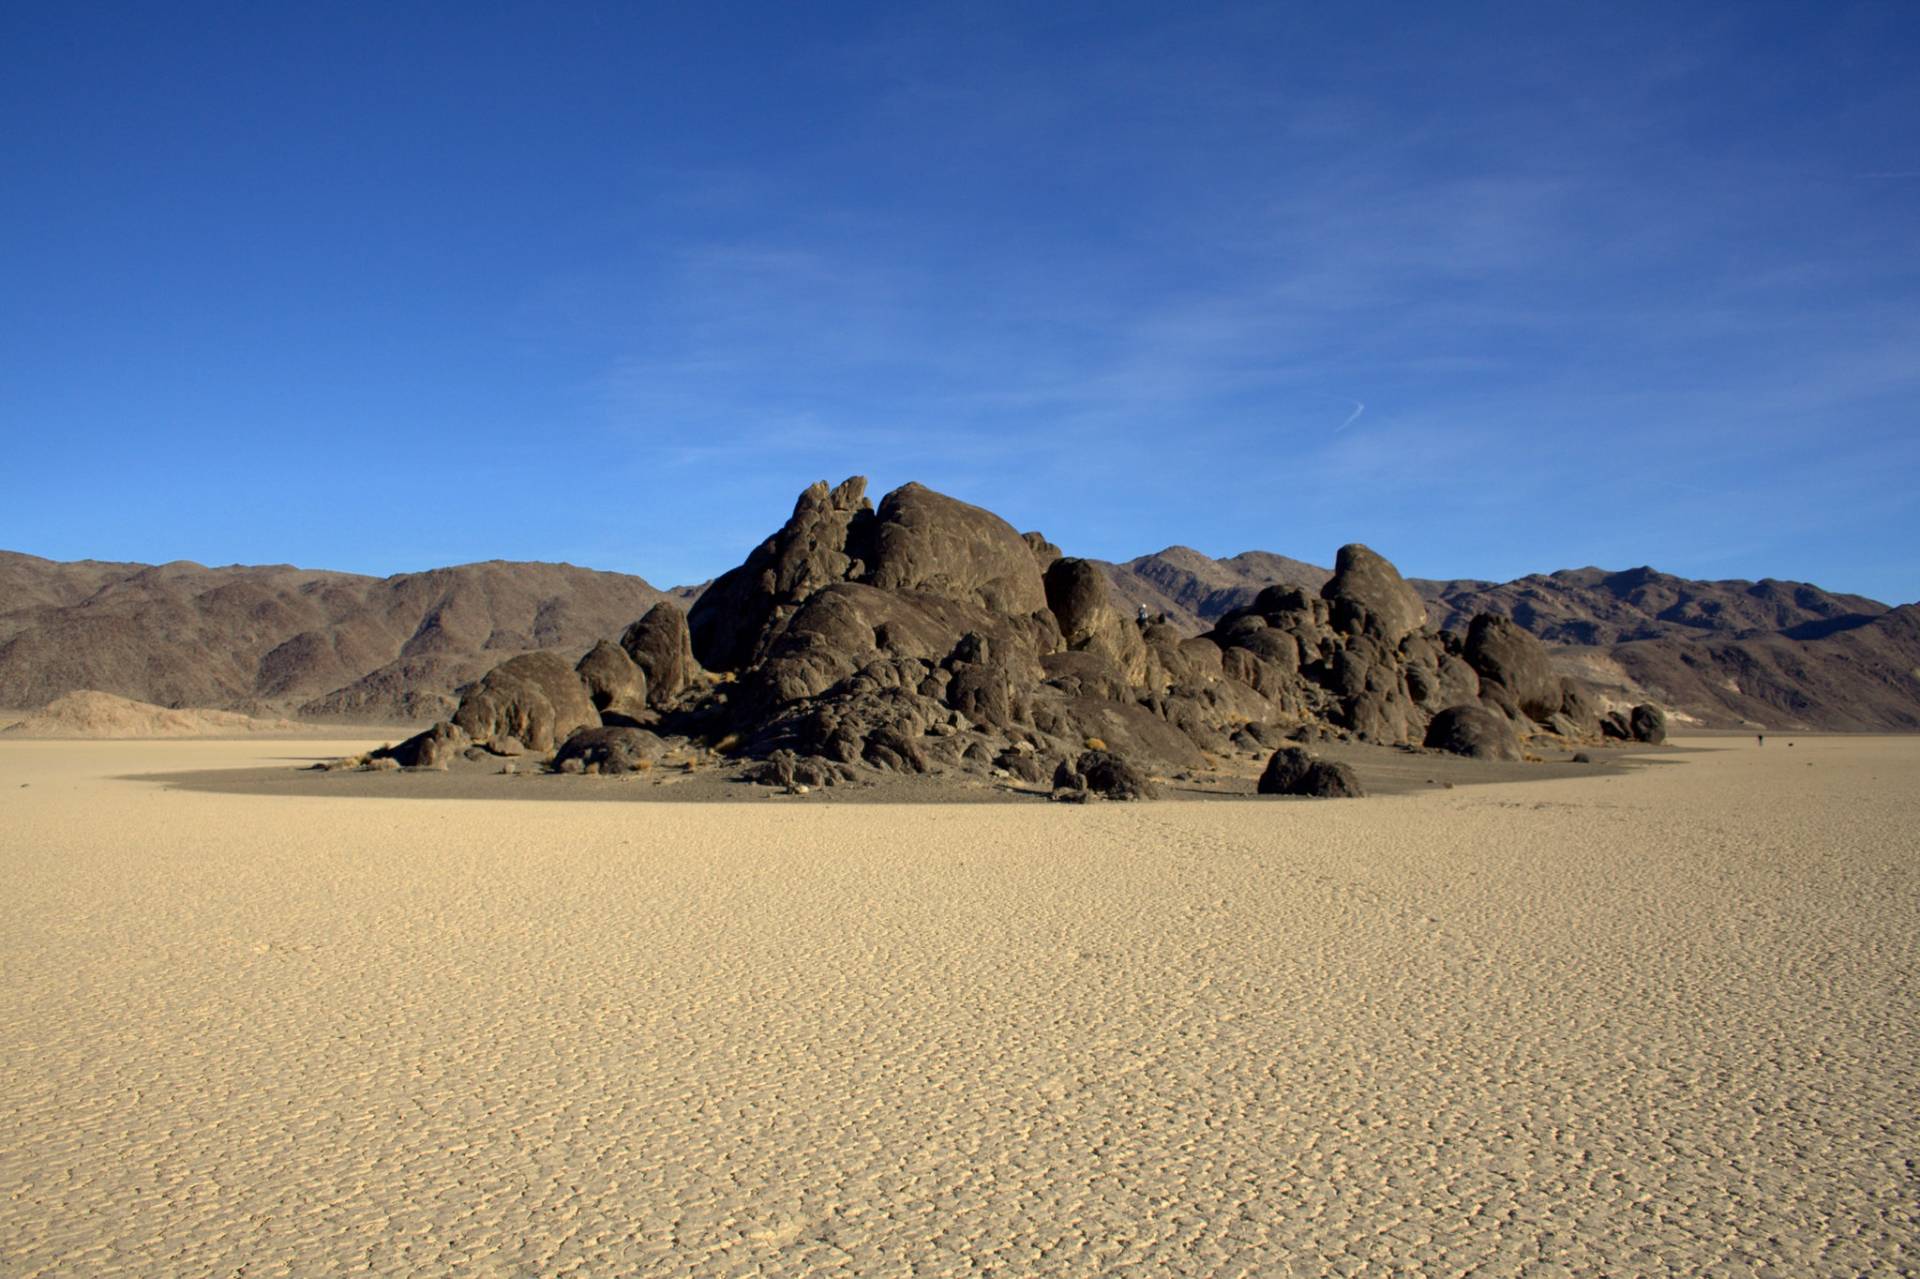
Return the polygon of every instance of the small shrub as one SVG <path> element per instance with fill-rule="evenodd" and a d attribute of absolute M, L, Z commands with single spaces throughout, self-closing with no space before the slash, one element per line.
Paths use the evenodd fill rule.
<path fill-rule="evenodd" d="M 1097 737 L 1089 737 L 1085 739 L 1085 749 L 1089 750 L 1106 751 L 1110 748 L 1104 740 Z"/>

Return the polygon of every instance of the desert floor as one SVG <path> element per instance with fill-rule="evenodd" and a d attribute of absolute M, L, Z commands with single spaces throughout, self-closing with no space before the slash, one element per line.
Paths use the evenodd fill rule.
<path fill-rule="evenodd" d="M 211 794 L 123 778 L 361 749 L 365 742 L 4 742 L 0 754 L 0 1275 L 671 1275 L 1904 1274 L 1920 1267 L 1920 738 L 1713 738 L 1637 771 L 1350 801 L 1044 805 L 589 804 Z"/>

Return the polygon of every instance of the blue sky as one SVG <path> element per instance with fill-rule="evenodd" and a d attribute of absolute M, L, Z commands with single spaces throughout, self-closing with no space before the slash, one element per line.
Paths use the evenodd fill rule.
<path fill-rule="evenodd" d="M 1326 563 L 1341 542 L 1365 540 L 1413 575 L 1503 578 L 1562 567 L 1652 565 L 1696 577 L 1796 577 L 1897 602 L 1920 598 L 1920 15 L 1914 5 L 490 4 L 131 6 L 14 3 L 0 20 L 0 546 L 58 558 L 282 562 L 383 573 L 484 558 L 566 560 L 677 583 L 721 572 L 781 521 L 806 482 L 864 472 L 877 492 L 914 478 L 1043 530 L 1071 552 L 1120 559 L 1180 542 L 1217 555 L 1258 547 Z"/>

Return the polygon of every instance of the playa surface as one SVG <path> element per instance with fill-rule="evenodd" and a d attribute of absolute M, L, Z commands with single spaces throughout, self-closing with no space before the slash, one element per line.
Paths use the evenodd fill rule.
<path fill-rule="evenodd" d="M 1901 1274 L 1920 1266 L 1920 846 L 1920 738 L 1707 739 L 1639 769 L 1349 801 L 1118 804 L 620 804 L 204 793 L 127 776 L 286 765 L 370 743 L 0 741 L 0 1275 L 1222 1275 Z"/>

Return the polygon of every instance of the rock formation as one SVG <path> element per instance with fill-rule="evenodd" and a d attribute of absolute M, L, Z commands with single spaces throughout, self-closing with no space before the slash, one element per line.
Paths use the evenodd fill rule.
<path fill-rule="evenodd" d="M 1666 739 L 1666 717 L 1661 709 L 1650 704 L 1641 704 L 1632 708 L 1629 717 L 1629 725 L 1631 736 L 1635 741 L 1652 744 L 1662 744 Z"/>
<path fill-rule="evenodd" d="M 1299 747 L 1283 747 L 1274 753 L 1257 784 L 1258 793 L 1323 798 L 1359 798 L 1365 792 L 1350 767 L 1342 763 L 1318 759 Z"/>
<path fill-rule="evenodd" d="M 1520 744 L 1511 722 L 1503 716 L 1483 706 L 1461 705 L 1445 709 L 1430 722 L 1423 741 L 1428 748 L 1476 759 L 1516 761 L 1521 758 Z"/>
<path fill-rule="evenodd" d="M 1476 617 L 1465 638 L 1431 627 L 1424 601 L 1387 560 L 1362 545 L 1345 546 L 1319 589 L 1270 585 L 1199 637 L 1117 607 L 1108 573 L 980 509 L 912 483 L 871 504 L 859 477 L 803 491 L 786 523 L 701 596 L 688 615 L 665 601 L 571 667 L 550 653 L 515 657 L 466 689 L 452 721 L 395 750 L 399 759 L 441 759 L 464 734 L 489 752 L 550 751 L 568 771 L 622 772 L 645 766 L 675 744 L 708 746 L 749 762 L 747 777 L 787 789 L 838 784 L 865 773 L 993 775 L 1052 790 L 1063 799 L 1149 797 L 1153 775 L 1209 767 L 1209 756 L 1267 750 L 1291 732 L 1518 759 L 1523 735 L 1593 738 L 1606 724 L 1643 741 L 1654 720 L 1607 711 L 1593 695 L 1555 675 L 1538 641 L 1502 617 Z M 1263 791 L 1346 795 L 1359 789 L 1345 768 L 1284 748 L 1270 759 Z"/>
<path fill-rule="evenodd" d="M 540 754 L 552 750 L 580 728 L 599 727 L 602 720 L 580 675 L 562 659 L 552 653 L 540 652 L 518 656 L 493 669 L 465 693 L 451 722 L 484 748 L 502 754 L 517 754 L 526 749 Z"/>

